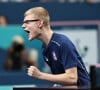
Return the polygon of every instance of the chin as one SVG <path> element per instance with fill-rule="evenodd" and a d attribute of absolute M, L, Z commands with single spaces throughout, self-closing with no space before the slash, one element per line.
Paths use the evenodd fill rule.
<path fill-rule="evenodd" d="M 29 41 L 31 41 L 35 39 L 36 38 L 28 38 Z"/>
<path fill-rule="evenodd" d="M 27 39 L 30 41 L 32 41 L 32 39 L 30 38 Z"/>

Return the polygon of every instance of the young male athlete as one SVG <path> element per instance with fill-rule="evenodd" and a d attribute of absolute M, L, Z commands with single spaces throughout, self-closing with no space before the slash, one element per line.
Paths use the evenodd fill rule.
<path fill-rule="evenodd" d="M 26 30 L 27 34 L 29 40 L 38 39 L 42 41 L 43 42 L 42 51 L 45 62 L 50 66 L 52 73 L 52 74 L 45 73 L 40 71 L 37 67 L 33 66 L 30 66 L 28 69 L 28 75 L 35 78 L 42 80 L 46 80 L 51 82 L 56 83 L 63 86 L 69 85 L 84 86 L 88 86 L 89 84 L 89 76 L 84 64 L 81 58 L 72 42 L 65 36 L 60 34 L 54 33 L 50 27 L 50 18 L 48 12 L 45 8 L 41 7 L 33 7 L 25 12 L 24 15 L 23 25 L 22 26 L 25 32 Z"/>

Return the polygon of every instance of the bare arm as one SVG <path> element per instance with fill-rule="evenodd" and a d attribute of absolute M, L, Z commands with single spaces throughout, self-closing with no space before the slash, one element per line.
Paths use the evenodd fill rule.
<path fill-rule="evenodd" d="M 60 84 L 65 85 L 72 85 L 77 83 L 77 68 L 75 67 L 71 68 L 66 70 L 65 73 L 61 74 L 56 74 L 56 75 L 44 73 L 39 71 L 36 67 L 32 66 L 28 69 L 28 75 L 42 80 L 46 80 L 51 82 Z"/>

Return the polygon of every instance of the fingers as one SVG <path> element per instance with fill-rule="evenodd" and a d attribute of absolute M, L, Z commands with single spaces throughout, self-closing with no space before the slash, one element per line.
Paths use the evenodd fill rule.
<path fill-rule="evenodd" d="M 34 66 L 30 66 L 28 69 L 28 75 L 35 78 L 39 78 L 41 76 L 41 72 L 38 70 L 39 69 Z"/>
<path fill-rule="evenodd" d="M 29 76 L 33 76 L 35 72 L 35 67 L 34 66 L 30 66 L 28 69 L 28 74 Z"/>

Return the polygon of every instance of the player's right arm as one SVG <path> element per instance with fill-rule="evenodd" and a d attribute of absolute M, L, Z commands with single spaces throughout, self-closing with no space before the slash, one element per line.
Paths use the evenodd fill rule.
<path fill-rule="evenodd" d="M 39 71 L 36 67 L 32 66 L 31 65 L 28 69 L 28 75 L 35 78 L 43 80 L 45 80 L 49 81 L 53 83 L 57 83 L 63 85 L 76 85 L 77 83 L 77 68 L 75 67 L 70 68 L 65 71 L 65 73 L 61 74 L 55 74 L 57 75 L 53 74 L 50 74 L 42 72 Z"/>

